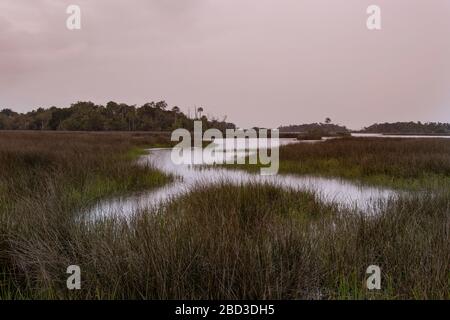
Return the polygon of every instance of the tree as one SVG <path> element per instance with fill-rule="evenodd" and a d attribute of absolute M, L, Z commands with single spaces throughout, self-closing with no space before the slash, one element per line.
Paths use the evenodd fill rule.
<path fill-rule="evenodd" d="M 61 125 L 63 121 L 69 118 L 72 114 L 72 109 L 62 109 L 52 108 L 52 112 L 51 117 L 48 124 L 48 129 L 52 130 L 56 130 L 61 129 Z"/>
<path fill-rule="evenodd" d="M 175 106 L 172 108 L 172 112 L 176 113 L 176 114 L 180 112 L 180 108 L 177 106 Z"/>
<path fill-rule="evenodd" d="M 8 117 L 11 117 L 16 115 L 18 114 L 10 109 L 6 108 L 4 110 L 3 108 L 0 112 L 2 114 Z"/>
<path fill-rule="evenodd" d="M 128 130 L 131 131 L 135 131 L 136 113 L 136 107 L 135 105 L 131 105 L 131 106 L 126 105 L 125 110 L 125 116 L 128 123 Z"/>
<path fill-rule="evenodd" d="M 173 130 L 177 128 L 185 128 L 189 130 L 193 130 L 193 119 L 188 118 L 177 105 L 170 109 L 165 101 L 147 103 L 140 107 L 110 101 L 105 106 L 87 102 L 80 101 L 67 108 L 62 108 L 52 107 L 47 109 L 41 108 L 25 113 L 17 113 L 9 109 L 0 110 L 0 129 L 19 130 L 73 130 L 96 131 L 106 131 L 110 130 L 121 131 L 127 130 L 132 131 L 136 130 L 165 131 Z M 203 112 L 203 108 L 194 109 L 200 112 L 201 117 L 195 119 L 201 119 L 206 128 L 214 127 L 220 130 L 223 128 L 234 127 L 233 123 L 220 122 L 215 119 L 209 120 L 206 116 L 201 114 Z"/>
<path fill-rule="evenodd" d="M 197 117 L 202 118 L 202 114 L 204 110 L 202 107 L 200 107 L 197 109 L 198 115 L 199 116 Z"/>
<path fill-rule="evenodd" d="M 160 101 L 156 103 L 155 106 L 158 109 L 162 110 L 166 110 L 168 105 L 167 104 L 165 101 Z"/>
<path fill-rule="evenodd" d="M 47 109 L 39 108 L 36 112 L 34 119 L 35 127 L 34 129 L 45 130 L 48 126 L 49 122 L 52 117 L 52 113 L 51 109 Z"/>

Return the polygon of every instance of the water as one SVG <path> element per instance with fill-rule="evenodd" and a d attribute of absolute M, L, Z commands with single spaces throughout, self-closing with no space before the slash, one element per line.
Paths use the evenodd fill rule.
<path fill-rule="evenodd" d="M 449 139 L 450 137 L 450 136 L 439 135 L 433 136 L 435 135 L 393 135 L 385 134 L 387 135 L 381 134 L 373 133 L 352 133 L 351 135 L 354 137 L 369 137 L 388 138 L 437 138 L 445 138 Z"/>
<path fill-rule="evenodd" d="M 263 183 L 269 183 L 282 188 L 289 188 L 300 191 L 311 191 L 316 193 L 320 201 L 337 204 L 341 207 L 355 208 L 366 214 L 375 214 L 382 201 L 396 196 L 396 192 L 389 189 L 365 186 L 340 179 L 327 178 L 312 176 L 301 176 L 280 174 L 273 176 L 264 176 L 239 170 L 232 170 L 213 165 L 214 159 L 202 159 L 207 165 L 177 165 L 172 162 L 171 157 L 172 149 L 150 149 L 148 155 L 142 157 L 139 161 L 143 165 L 148 163 L 163 172 L 175 176 L 175 181 L 167 185 L 152 191 L 137 193 L 130 196 L 119 197 L 114 199 L 107 199 L 98 203 L 91 208 L 89 213 L 95 217 L 120 216 L 128 217 L 139 211 L 159 206 L 170 199 L 174 199 L 191 191 L 197 185 L 214 185 L 225 181 L 232 184 Z M 280 139 L 280 144 L 285 144 L 297 142 L 293 139 Z M 192 149 L 192 153 L 198 155 L 202 153 L 202 149 Z M 245 156 L 245 148 L 239 150 L 239 156 Z M 226 146 L 227 141 L 216 141 Z"/>

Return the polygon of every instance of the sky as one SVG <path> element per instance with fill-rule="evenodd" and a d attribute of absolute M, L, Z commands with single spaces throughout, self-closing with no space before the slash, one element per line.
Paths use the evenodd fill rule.
<path fill-rule="evenodd" d="M 152 101 L 166 100 L 170 106 L 178 105 L 184 112 L 202 106 L 206 114 L 233 122 L 243 127 L 258 126 L 266 127 L 324 121 L 326 117 L 355 130 L 376 122 L 411 121 L 433 121 L 450 122 L 450 0 L 155 0 L 0 0 L 0 107 L 25 112 L 40 107 L 66 107 L 77 101 L 92 101 L 101 105 L 111 101 L 140 105 Z M 381 8 L 381 30 L 371 31 L 366 28 L 367 7 L 374 4 Z M 81 7 L 81 30 L 68 30 L 66 9 L 71 3 Z"/>

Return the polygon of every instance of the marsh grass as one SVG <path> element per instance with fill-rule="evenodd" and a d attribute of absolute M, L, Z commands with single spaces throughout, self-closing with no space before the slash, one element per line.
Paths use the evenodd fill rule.
<path fill-rule="evenodd" d="M 357 180 L 371 184 L 410 189 L 424 189 L 429 188 L 440 189 L 444 186 L 450 187 L 450 139 L 412 139 L 390 138 L 343 138 L 328 140 L 318 144 L 299 144 L 283 146 L 280 151 L 280 172 L 300 174 L 317 174 Z"/>
<path fill-rule="evenodd" d="M 150 167 L 137 165 L 134 161 L 146 146 L 167 141 L 164 137 L 153 135 L 136 136 L 128 133 L 106 134 L 87 133 L 13 132 L 0 132 L 0 295 L 34 297 L 46 292 L 52 292 L 51 280 L 53 276 L 52 271 L 62 262 L 69 262 L 64 259 L 66 253 L 71 251 L 74 245 L 70 240 L 75 213 L 82 208 L 90 205 L 102 198 L 160 186 L 169 181 L 169 177 Z M 28 292 L 29 288 L 40 288 L 39 292 Z"/>
<path fill-rule="evenodd" d="M 213 188 L 199 187 L 195 192 L 168 206 L 156 225 L 150 224 L 156 231 L 149 232 L 149 215 L 142 216 L 135 221 L 136 230 L 147 236 L 136 238 L 136 242 L 148 239 L 139 245 L 145 253 L 141 257 L 158 257 L 158 261 L 141 280 L 154 279 L 145 296 L 150 298 L 281 299 L 358 299 L 362 298 L 401 299 L 449 298 L 448 284 L 450 255 L 449 238 L 449 195 L 415 197 L 389 201 L 379 217 L 362 216 L 352 211 L 339 211 L 336 206 L 319 203 L 314 194 L 285 191 L 273 186 L 263 185 L 237 186 L 224 185 Z M 383 291 L 370 293 L 366 288 L 366 268 L 372 264 L 380 265 L 383 273 Z M 154 240 L 152 234 L 158 234 Z"/>
<path fill-rule="evenodd" d="M 425 138 L 421 139 L 387 138 L 365 138 L 343 137 L 344 138 L 326 140 L 316 144 L 300 143 L 285 145 L 280 148 L 280 156 L 279 173 L 284 174 L 312 175 L 348 179 L 357 183 L 415 191 L 432 189 L 439 190 L 443 188 L 450 189 L 450 139 L 435 139 Z M 243 165 L 226 165 L 226 167 L 245 170 L 256 173 L 262 165 L 251 165 L 247 162 Z"/>
<path fill-rule="evenodd" d="M 71 141 L 57 137 L 48 137 L 46 141 L 34 136 L 15 137 L 1 136 L 1 167 L 13 170 L 1 175 L 1 188 L 7 192 L 0 197 L 0 297 L 7 299 L 257 299 L 449 299 L 450 225 L 450 196 L 448 192 L 415 194 L 384 202 L 379 216 L 362 215 L 355 211 L 339 209 L 337 205 L 321 203 L 313 193 L 291 191 L 268 185 L 235 186 L 227 184 L 206 187 L 199 185 L 192 192 L 170 202 L 158 209 L 138 212 L 130 219 L 115 217 L 81 221 L 74 216 L 74 208 L 88 203 L 102 194 L 92 190 L 101 189 L 107 194 L 149 184 L 128 176 L 143 174 L 161 176 L 150 168 L 136 168 L 130 161 L 130 147 L 134 145 L 124 137 L 73 136 Z M 366 289 L 366 268 L 374 263 L 382 268 L 382 290 L 373 292 Z M 72 264 L 80 265 L 82 272 L 82 290 L 67 291 L 65 269 Z M 111 183 L 102 181 L 118 181 L 110 187 L 86 187 Z M 162 183 L 162 179 L 156 178 L 153 185 Z M 81 194 L 74 198 L 73 191 Z"/>

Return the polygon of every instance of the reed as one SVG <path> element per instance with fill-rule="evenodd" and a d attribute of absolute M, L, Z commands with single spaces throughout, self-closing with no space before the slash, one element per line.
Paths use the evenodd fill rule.
<path fill-rule="evenodd" d="M 161 185 L 170 179 L 152 168 L 136 166 L 132 161 L 139 153 L 131 134 L 73 134 L 1 133 L 0 141 L 0 298 L 9 299 L 316 299 L 449 299 L 450 223 L 450 193 L 444 188 L 440 191 L 413 193 L 377 204 L 381 209 L 376 217 L 334 205 L 322 203 L 314 193 L 291 191 L 268 185 L 233 185 L 226 183 L 213 187 L 197 186 L 189 194 L 173 200 L 158 208 L 138 212 L 130 219 L 119 217 L 105 217 L 98 220 L 80 219 L 79 209 L 88 206 L 101 197 Z M 415 163 L 434 170 L 436 163 L 446 163 L 446 159 L 439 160 L 438 149 L 447 146 L 439 141 L 432 144 L 434 160 L 430 163 L 421 159 L 431 148 L 419 143 Z M 332 147 L 327 144 L 303 147 L 311 158 L 338 154 L 343 145 L 354 145 L 354 141 L 343 141 Z M 382 290 L 370 292 L 366 287 L 366 268 L 370 265 L 380 265 L 382 272 Z M 71 291 L 66 288 L 66 267 L 73 264 L 80 265 L 82 274 L 81 290 Z M 144 145 L 155 143 L 154 138 L 147 137 Z M 385 149 L 397 153 L 396 148 L 391 145 Z M 356 158 L 360 151 L 349 150 Z M 399 161 L 405 167 L 406 157 Z M 349 155 L 341 155 L 351 163 Z"/>
<path fill-rule="evenodd" d="M 280 150 L 280 173 L 302 174 L 310 174 L 349 179 L 369 184 L 414 190 L 422 189 L 450 187 L 450 139 L 433 139 L 429 138 L 417 139 L 385 138 L 343 138 L 329 140 L 314 144 L 302 143 L 283 146 Z"/>

